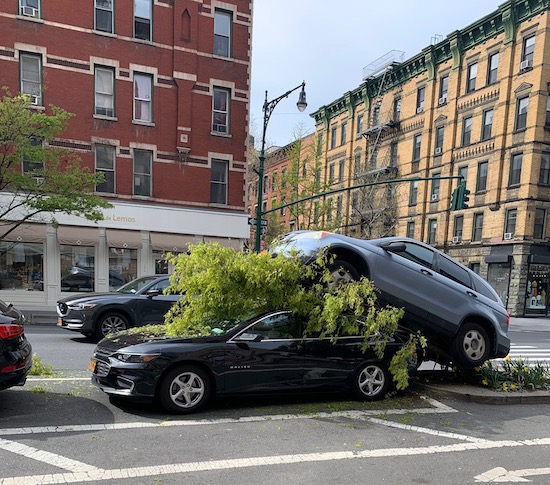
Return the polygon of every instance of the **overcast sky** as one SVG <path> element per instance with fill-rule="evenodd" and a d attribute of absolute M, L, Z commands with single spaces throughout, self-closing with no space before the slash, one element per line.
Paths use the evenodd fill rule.
<path fill-rule="evenodd" d="M 314 132 L 314 122 L 310 115 L 322 106 L 332 102 L 360 85 L 364 67 L 393 50 L 403 51 L 405 60 L 415 56 L 432 43 L 432 37 L 439 35 L 445 37 L 452 32 L 463 28 L 498 9 L 505 0 L 389 0 L 383 1 L 359 0 L 253 0 L 252 76 L 251 85 L 251 133 L 260 141 L 263 118 L 262 108 L 267 90 L 269 101 L 276 98 L 305 81 L 308 107 L 302 114 L 296 108 L 299 90 L 282 100 L 274 110 L 268 125 L 266 138 L 269 145 L 283 146 L 291 142 L 300 128 L 306 133 Z"/>

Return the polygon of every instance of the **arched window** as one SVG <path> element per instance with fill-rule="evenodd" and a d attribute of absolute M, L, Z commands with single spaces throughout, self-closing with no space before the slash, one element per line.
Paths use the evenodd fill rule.
<path fill-rule="evenodd" d="M 187 40 L 187 41 L 191 40 L 191 18 L 189 13 L 187 9 L 185 9 L 182 14 L 181 19 L 181 36 L 182 40 Z"/>

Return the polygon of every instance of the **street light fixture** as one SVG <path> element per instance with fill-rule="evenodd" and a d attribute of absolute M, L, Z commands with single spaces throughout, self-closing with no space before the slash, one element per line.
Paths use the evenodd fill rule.
<path fill-rule="evenodd" d="M 269 120 L 272 113 L 277 104 L 283 99 L 288 97 L 291 93 L 301 88 L 297 105 L 298 111 L 303 112 L 307 106 L 305 88 L 305 81 L 299 85 L 280 96 L 270 101 L 267 100 L 267 89 L 263 108 L 264 115 L 261 148 L 259 159 L 259 169 L 254 171 L 258 174 L 258 201 L 256 211 L 255 224 L 256 228 L 255 235 L 255 251 L 260 253 L 261 247 L 261 234 L 263 210 L 262 212 L 263 192 L 264 162 L 265 162 L 265 143 L 266 131 Z"/>

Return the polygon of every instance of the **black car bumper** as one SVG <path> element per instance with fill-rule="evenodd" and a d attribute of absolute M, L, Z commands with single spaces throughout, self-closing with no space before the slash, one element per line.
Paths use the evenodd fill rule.
<path fill-rule="evenodd" d="M 32 347 L 27 341 L 21 348 L 21 349 L 15 352 L 6 352 L 6 359 L 2 358 L 0 362 L 0 391 L 14 386 L 21 386 L 25 384 L 27 376 L 31 369 L 32 365 Z"/>

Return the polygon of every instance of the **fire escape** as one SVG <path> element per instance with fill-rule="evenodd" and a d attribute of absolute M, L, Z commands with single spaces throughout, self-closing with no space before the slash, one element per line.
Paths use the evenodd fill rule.
<path fill-rule="evenodd" d="M 363 69 L 363 78 L 373 91 L 368 127 L 360 134 L 367 140 L 365 166 L 356 176 L 358 184 L 382 181 L 397 178 L 397 145 L 393 143 L 385 143 L 385 154 L 383 160 L 378 160 L 383 142 L 393 135 L 397 133 L 399 126 L 400 102 L 392 98 L 392 102 L 383 104 L 384 95 L 389 89 L 393 80 L 392 74 L 395 67 L 402 62 L 404 53 L 400 51 L 392 51 L 373 62 Z M 394 233 L 396 218 L 396 207 L 395 186 L 391 184 L 360 188 L 352 198 L 352 225 L 356 236 L 368 238 L 390 235 Z"/>

